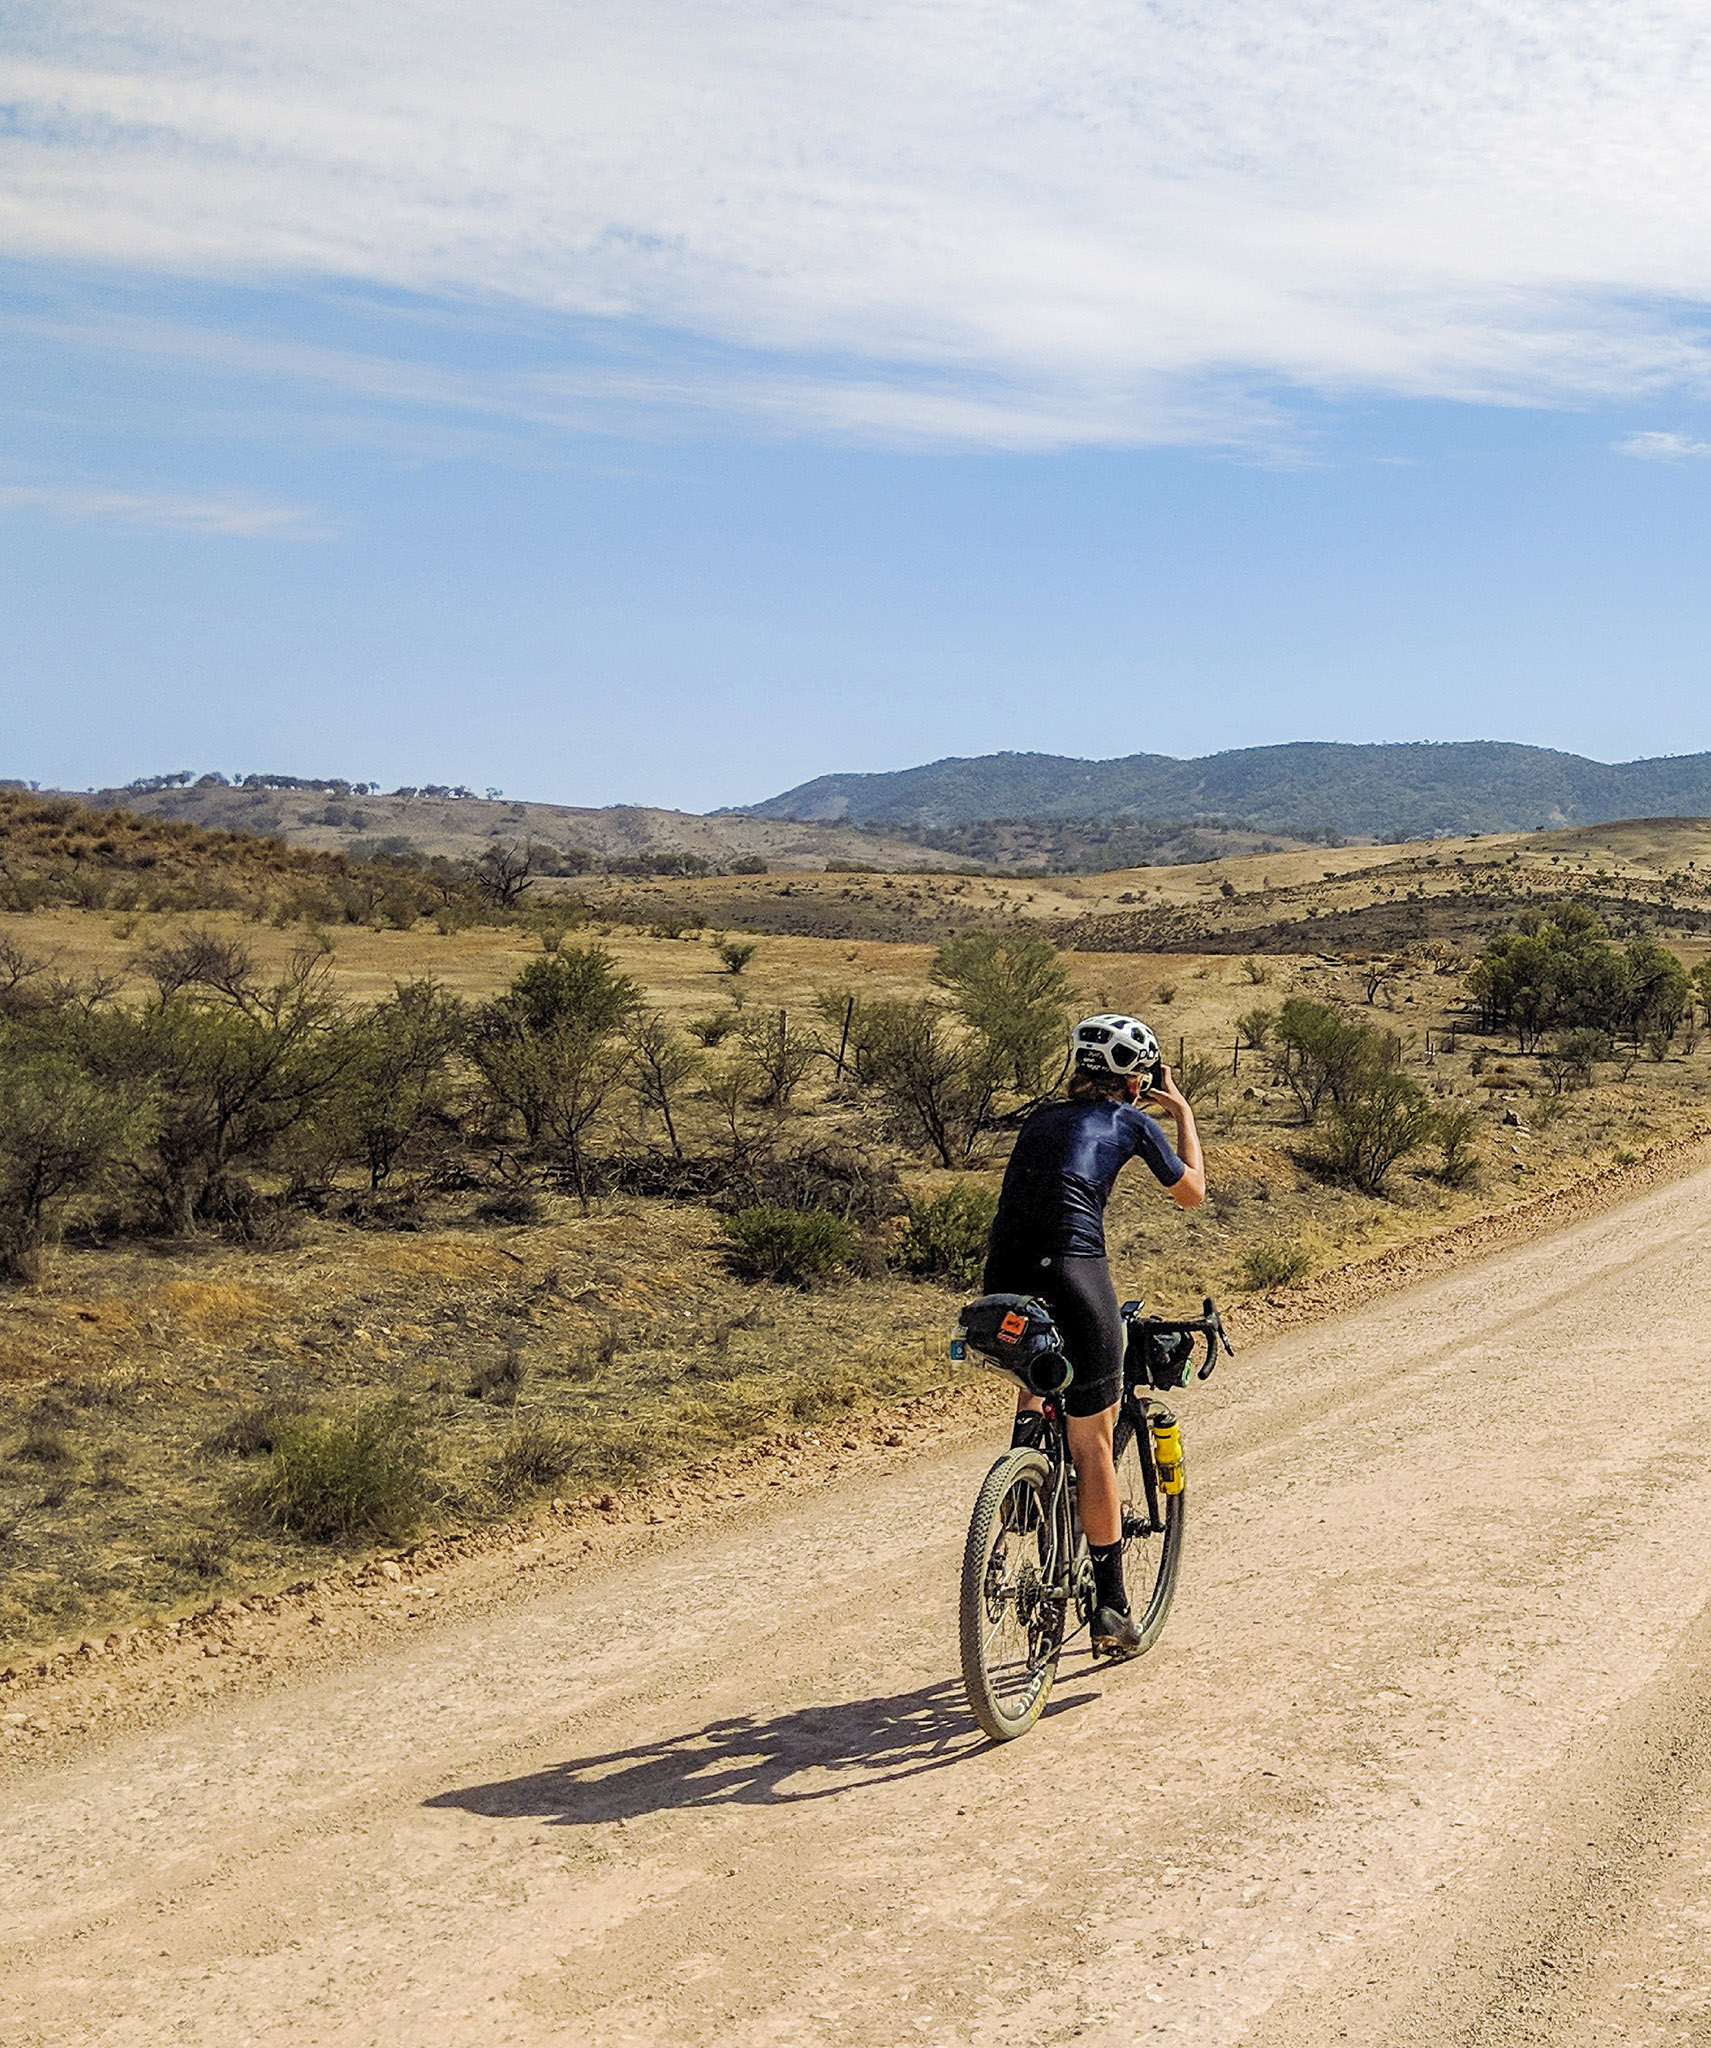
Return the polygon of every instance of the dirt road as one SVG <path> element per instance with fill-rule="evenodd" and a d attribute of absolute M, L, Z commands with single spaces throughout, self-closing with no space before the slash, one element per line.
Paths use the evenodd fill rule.
<path fill-rule="evenodd" d="M 1050 1715 L 1025 1742 L 993 1750 L 972 1734 L 954 1679 L 953 1582 L 963 1523 L 989 1441 L 844 1487 L 616 1576 L 562 1582 L 503 1612 L 10 1782 L 0 1801 L 6 1860 L 0 2038 L 11 2044 L 237 2044 L 805 2048 L 1186 2041 L 1270 2048 L 1711 2043 L 1711 1175 L 1331 1324 L 1251 1349 L 1184 1402 L 1194 1502 L 1181 1596 L 1159 1648 L 1116 1675 L 1073 1654 Z"/>

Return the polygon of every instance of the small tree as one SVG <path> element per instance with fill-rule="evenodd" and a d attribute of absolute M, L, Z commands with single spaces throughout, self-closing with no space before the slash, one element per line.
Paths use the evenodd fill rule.
<path fill-rule="evenodd" d="M 1345 1018 L 1330 1006 L 1305 997 L 1290 997 L 1283 1003 L 1275 1029 L 1276 1049 L 1272 1056 L 1273 1069 L 1295 1094 L 1305 1122 L 1314 1123 L 1327 1100 L 1338 1105 L 1351 1100 L 1380 1069 L 1397 1064 L 1401 1046 L 1394 1036 Z"/>
<path fill-rule="evenodd" d="M 1624 1022 L 1633 1040 L 1662 1038 L 1666 1049 L 1692 999 L 1692 984 L 1686 969 L 1674 954 L 1656 941 L 1641 938 L 1630 941 L 1621 958 L 1627 984 Z M 1652 1055 L 1661 1059 L 1662 1051 Z"/>
<path fill-rule="evenodd" d="M 856 1078 L 884 1101 L 904 1142 L 933 1151 L 947 1168 L 965 1162 L 989 1113 L 1000 1077 L 990 1043 L 955 1038 L 944 1010 L 930 999 L 880 1001 L 863 1007 L 856 1050 Z"/>
<path fill-rule="evenodd" d="M 1049 940 L 1034 935 L 986 931 L 962 934 L 940 945 L 929 972 L 933 982 L 951 992 L 957 1013 L 986 1050 L 992 1065 L 1019 1094 L 1039 1094 L 1050 1072 L 1061 1068 L 1074 988 Z"/>
<path fill-rule="evenodd" d="M 587 1139 L 630 1055 L 617 1034 L 641 1006 L 641 991 L 602 947 L 566 948 L 528 963 L 504 996 L 481 1012 L 471 1043 L 471 1056 L 497 1108 L 520 1122 L 530 1148 L 561 1159 L 584 1206 L 588 1200 Z"/>
<path fill-rule="evenodd" d="M 1591 1027 L 1582 1027 L 1558 1034 L 1540 1053 L 1540 1062 L 1556 1096 L 1572 1088 L 1590 1086 L 1594 1077 L 1596 1061 L 1610 1058 L 1613 1050 L 1608 1032 Z"/>
<path fill-rule="evenodd" d="M 353 1027 L 354 1049 L 339 1108 L 351 1145 L 368 1171 L 372 1190 L 387 1180 L 413 1140 L 431 1124 L 450 1115 L 451 1100 L 450 1065 L 467 1032 L 465 1006 L 429 977 L 395 986 L 394 994 Z"/>
<path fill-rule="evenodd" d="M 469 876 L 480 896 L 498 910 L 509 911 L 517 905 L 547 863 L 548 850 L 533 843 L 493 842 L 472 865 Z"/>
<path fill-rule="evenodd" d="M 718 945 L 718 954 L 728 973 L 733 977 L 741 975 L 758 951 L 757 943 L 750 940 L 727 939 Z"/>
<path fill-rule="evenodd" d="M 1334 1178 L 1377 1196 L 1396 1165 L 1431 1140 L 1438 1126 L 1438 1117 L 1415 1081 L 1392 1068 L 1374 1073 L 1360 1091 L 1332 1105 L 1316 1149 L 1319 1164 Z"/>
<path fill-rule="evenodd" d="M 10 939 L 0 935 L 0 1017 L 21 1017 L 46 1007 L 52 1002 L 52 983 L 46 979 L 51 963 L 48 959 L 27 954 Z"/>
<path fill-rule="evenodd" d="M 69 1052 L 0 1043 L 0 1282 L 25 1283 L 38 1278 L 43 1250 L 57 1241 L 69 1212 L 109 1183 L 117 1164 L 145 1135 L 145 1117 L 136 1092 L 117 1091 L 94 1080 Z"/>
<path fill-rule="evenodd" d="M 630 1019 L 626 1033 L 630 1055 L 630 1082 L 642 1107 L 660 1116 L 674 1154 L 681 1159 L 683 1154 L 672 1107 L 702 1065 L 701 1054 L 671 1027 L 660 1012 L 652 1010 L 638 1013 Z"/>
<path fill-rule="evenodd" d="M 777 1011 L 746 1015 L 737 1026 L 736 1036 L 742 1048 L 742 1060 L 751 1073 L 757 1101 L 765 1107 L 784 1109 L 822 1049 L 815 1037 L 791 1027 L 787 1010 L 781 1008 Z"/>
<path fill-rule="evenodd" d="M 184 1234 L 225 1214 L 242 1189 L 235 1177 L 242 1168 L 268 1166 L 286 1134 L 326 1108 L 342 1088 L 355 1056 L 355 1042 L 329 990 L 324 949 L 300 948 L 279 980 L 265 984 L 255 977 L 246 949 L 199 935 L 150 957 L 160 996 L 139 1011 L 115 1011 L 90 1019 L 84 1035 L 90 1073 L 114 1088 L 148 1094 L 154 1109 L 152 1142 L 129 1162 L 164 1228 Z"/>

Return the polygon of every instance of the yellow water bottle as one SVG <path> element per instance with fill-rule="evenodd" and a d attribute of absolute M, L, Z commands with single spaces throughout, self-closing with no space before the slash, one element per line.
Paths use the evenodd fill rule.
<path fill-rule="evenodd" d="M 1184 1455 L 1178 1424 L 1173 1416 L 1165 1412 L 1156 1412 L 1150 1418 L 1155 1455 L 1162 1492 L 1168 1496 L 1181 1495 L 1185 1486 Z"/>

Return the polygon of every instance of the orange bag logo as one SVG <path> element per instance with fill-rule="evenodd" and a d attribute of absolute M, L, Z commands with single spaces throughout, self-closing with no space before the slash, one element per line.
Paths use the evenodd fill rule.
<path fill-rule="evenodd" d="M 1026 1316 L 1011 1310 L 1003 1319 L 998 1328 L 998 1335 L 1001 1341 L 1013 1344 L 1026 1332 L 1028 1325 Z"/>

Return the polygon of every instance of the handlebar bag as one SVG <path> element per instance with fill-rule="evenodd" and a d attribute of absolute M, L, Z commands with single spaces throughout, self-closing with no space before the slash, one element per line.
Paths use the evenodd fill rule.
<path fill-rule="evenodd" d="M 1192 1332 L 1177 1330 L 1154 1330 L 1131 1326 L 1127 1348 L 1128 1373 L 1131 1383 L 1145 1383 L 1158 1389 L 1187 1387 L 1193 1375 L 1195 1342 Z"/>

